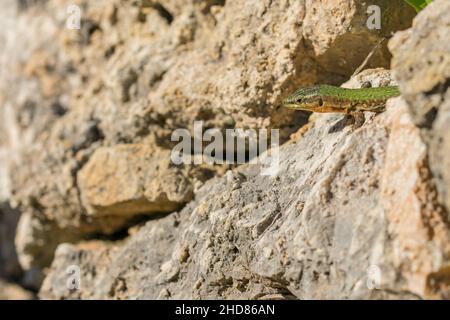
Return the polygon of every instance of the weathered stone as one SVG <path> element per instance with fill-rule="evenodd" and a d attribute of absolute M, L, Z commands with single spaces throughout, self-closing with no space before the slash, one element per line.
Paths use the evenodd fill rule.
<path fill-rule="evenodd" d="M 390 44 L 394 55 L 393 67 L 404 97 L 389 100 L 387 112 L 378 115 L 367 113 L 365 126 L 353 131 L 342 115 L 313 115 L 309 119 L 306 113 L 279 108 L 280 100 L 295 87 L 316 83 L 340 84 L 351 75 L 381 39 L 410 25 L 414 11 L 402 1 L 266 1 L 175 0 L 159 1 L 74 1 L 83 8 L 81 30 L 64 29 L 69 1 L 39 1 L 14 10 L 17 1 L 8 0 L 7 9 L 0 12 L 0 41 L 6 43 L 0 49 L 0 200 L 21 210 L 15 241 L 18 259 L 31 286 L 39 286 L 42 271 L 53 262 L 39 293 L 42 298 L 157 298 L 161 299 L 190 298 L 316 299 L 325 298 L 448 298 L 449 231 L 447 224 L 448 201 L 447 117 L 448 94 L 448 11 L 443 0 L 438 0 L 416 17 L 413 28 L 397 36 Z M 220 175 L 227 166 L 175 166 L 170 160 L 172 131 L 181 128 L 192 130 L 194 120 L 202 120 L 205 128 L 279 128 L 282 142 L 290 141 L 280 147 L 280 169 L 275 177 L 263 176 L 261 165 L 249 164 Z M 372 86 L 395 84 L 385 69 L 363 71 L 344 86 L 357 87 L 370 82 Z M 384 42 L 365 67 L 388 67 L 391 57 Z M 381 7 L 381 30 L 368 29 L 369 4 Z M 73 267 L 81 270 L 79 289 L 68 286 Z M 17 268 L 17 261 L 0 254 L 9 270 Z"/>
<path fill-rule="evenodd" d="M 421 129 L 422 135 L 429 149 L 428 155 L 431 168 L 436 181 L 441 203 L 445 205 L 446 210 L 450 213 L 450 129 L 448 125 L 450 118 L 450 41 L 450 2 L 443 0 L 436 0 L 418 15 L 415 19 L 411 29 L 397 34 L 390 44 L 393 55 L 392 65 L 394 74 L 399 83 L 403 95 L 408 103 L 415 122 Z"/>
<path fill-rule="evenodd" d="M 169 150 L 156 149 L 151 143 L 133 144 L 117 145 L 113 147 L 97 149 L 88 162 L 78 174 L 78 183 L 83 201 L 89 215 L 135 215 L 141 213 L 161 213 L 175 211 L 182 205 L 192 199 L 193 191 L 187 175 L 171 163 Z"/>
<path fill-rule="evenodd" d="M 306 1 L 306 13 L 303 22 L 305 42 L 313 49 L 322 67 L 329 72 L 344 76 L 350 77 L 371 51 L 379 42 L 381 38 L 390 38 L 393 32 L 406 29 L 411 25 L 411 21 L 415 14 L 414 10 L 404 1 L 377 0 L 368 2 L 360 1 L 336 0 L 338 1 Z M 382 67 L 389 68 L 391 55 L 384 41 L 368 62 L 367 68 Z"/>
<path fill-rule="evenodd" d="M 0 280 L 0 300 L 29 300 L 34 298 L 34 297 L 33 293 L 26 290 L 15 284 L 11 283 L 9 283 L 1 279 Z"/>
<path fill-rule="evenodd" d="M 296 86 L 321 81 L 338 82 L 344 79 L 340 59 L 331 59 L 333 51 L 347 57 L 345 74 L 360 64 L 366 54 L 382 35 L 360 25 L 367 15 L 366 7 L 352 1 L 348 7 L 336 5 L 333 9 L 334 21 L 344 19 L 351 28 L 329 29 L 329 19 L 322 19 L 323 14 L 305 2 L 217 1 L 173 1 L 158 3 L 145 1 L 124 5 L 118 1 L 95 3 L 79 1 L 83 5 L 81 31 L 59 28 L 66 23 L 66 7 L 71 1 L 48 1 L 37 6 L 29 6 L 12 22 L 15 38 L 30 26 L 25 22 L 28 15 L 39 16 L 33 22 L 35 31 L 44 36 L 35 40 L 52 43 L 44 47 L 28 47 L 18 40 L 6 53 L 22 49 L 23 55 L 12 62 L 20 66 L 9 83 L 19 80 L 23 85 L 0 94 L 7 103 L 3 109 L 18 110 L 17 119 L 6 126 L 16 123 L 14 132 L 19 132 L 18 155 L 10 170 L 13 203 L 25 213 L 18 242 L 28 268 L 34 260 L 41 267 L 52 257 L 53 244 L 47 248 L 32 243 L 57 243 L 87 238 L 96 233 L 111 234 L 127 226 L 132 218 L 152 212 L 165 212 L 175 210 L 191 199 L 195 183 L 223 171 L 219 168 L 187 170 L 169 167 L 170 136 L 174 129 L 183 128 L 192 129 L 193 120 L 203 120 L 205 128 L 249 127 L 254 128 L 279 127 L 283 141 L 306 121 L 306 114 L 277 108 L 282 96 Z M 402 29 L 410 22 L 410 12 L 389 3 L 389 11 L 402 13 L 405 19 L 385 22 L 386 30 Z M 148 152 L 156 151 L 148 163 L 135 158 L 131 150 L 150 141 Z M 343 40 L 347 34 L 370 39 L 368 46 L 356 51 Z M 389 59 L 383 54 L 374 56 L 371 65 L 386 66 Z M 116 155 L 108 166 L 103 167 L 101 162 L 108 155 Z M 24 87 L 34 94 L 13 95 Z M 168 168 L 163 172 L 146 174 L 157 167 Z M 48 232 L 36 232 L 37 228 L 25 229 L 34 225 L 41 226 Z M 42 235 L 45 239 L 34 239 L 30 235 Z M 32 252 L 40 258 L 33 258 L 26 252 Z M 328 30 L 330 35 L 315 31 Z M 12 68 L 5 63 L 5 71 Z"/>
<path fill-rule="evenodd" d="M 387 233 L 390 237 L 390 241 L 385 246 L 389 254 L 380 259 L 386 263 L 387 258 L 391 256 L 389 263 L 394 266 L 392 272 L 401 284 L 403 290 L 427 298 L 450 298 L 450 284 L 446 279 L 446 274 L 450 265 L 450 233 L 447 222 L 447 215 L 438 201 L 436 186 L 429 167 L 426 145 L 421 138 L 420 131 L 414 124 L 408 111 L 408 106 L 402 101 L 397 101 L 391 105 L 391 126 L 389 142 L 387 146 L 386 163 L 381 181 L 381 193 L 380 202 L 387 220 Z M 394 115 L 393 108 L 397 108 Z"/>
<path fill-rule="evenodd" d="M 150 290 L 157 295 L 162 285 L 157 285 L 152 288 L 146 288 L 146 284 L 139 278 L 135 277 L 136 272 L 143 272 L 145 278 L 153 279 L 158 275 L 161 264 L 172 256 L 172 248 L 182 225 L 180 219 L 185 221 L 186 217 L 179 217 L 175 213 L 163 218 L 149 221 L 135 232 L 133 238 L 128 239 L 123 245 L 117 244 L 110 244 L 98 241 L 84 243 L 76 246 L 67 244 L 63 244 L 58 247 L 53 265 L 57 269 L 61 271 L 52 273 L 44 281 L 41 292 L 41 297 L 51 299 L 55 297 L 90 299 L 109 298 L 127 299 L 134 298 L 139 298 L 144 290 Z M 76 266 L 80 268 L 80 275 L 79 290 L 70 290 L 67 286 L 68 276 L 67 269 L 71 266 Z M 123 266 L 128 265 L 125 269 L 114 267 L 116 257 L 123 261 Z"/>
<path fill-rule="evenodd" d="M 155 230 L 166 230 L 167 219 L 150 221 L 117 251 L 109 251 L 108 260 L 91 259 L 84 266 L 109 264 L 111 272 L 99 276 L 83 291 L 98 298 L 111 297 L 109 288 L 120 285 L 121 291 L 111 296 L 125 298 L 232 298 L 256 298 L 273 297 L 309 299 L 380 298 L 447 298 L 449 288 L 443 277 L 448 267 L 450 233 L 436 197 L 432 177 L 427 170 L 426 148 L 402 98 L 390 100 L 386 113 L 369 118 L 361 129 L 354 131 L 349 127 L 336 126 L 344 117 L 337 115 L 321 115 L 314 117 L 314 124 L 298 140 L 280 147 L 280 170 L 276 177 L 261 176 L 258 165 L 246 165 L 237 172 L 209 181 L 197 194 L 197 199 L 178 213 L 181 220 L 177 226 L 180 230 L 162 253 L 152 257 L 159 262 L 131 273 L 126 272 L 146 252 L 154 253 L 153 249 L 142 249 L 133 244 L 154 236 Z M 71 255 L 59 252 L 40 294 L 44 298 L 75 298 L 84 293 L 71 293 L 61 287 L 59 277 L 70 261 L 69 256 L 97 254 L 82 247 L 71 247 Z M 359 77 L 360 83 L 387 76 L 382 69 Z M 95 275 L 91 269 L 85 276 L 89 279 Z M 378 290 L 369 290 L 370 280 Z M 235 181 L 239 176 L 240 186 L 236 190 Z M 102 290 L 94 284 L 101 282 Z"/>

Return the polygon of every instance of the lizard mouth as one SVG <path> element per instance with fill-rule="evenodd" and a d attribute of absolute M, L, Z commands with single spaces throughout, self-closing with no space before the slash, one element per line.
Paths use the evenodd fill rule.
<path fill-rule="evenodd" d="M 300 104 L 298 104 L 286 102 L 287 103 L 283 103 L 283 106 L 287 108 L 299 110 L 303 110 L 307 111 L 310 109 L 308 109 L 304 106 Z"/>

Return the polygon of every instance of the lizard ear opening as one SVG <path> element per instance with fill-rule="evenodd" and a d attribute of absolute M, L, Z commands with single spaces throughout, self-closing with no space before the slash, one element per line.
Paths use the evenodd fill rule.
<path fill-rule="evenodd" d="M 324 104 L 322 99 L 320 98 L 319 97 L 318 104 L 321 108 L 323 105 Z"/>

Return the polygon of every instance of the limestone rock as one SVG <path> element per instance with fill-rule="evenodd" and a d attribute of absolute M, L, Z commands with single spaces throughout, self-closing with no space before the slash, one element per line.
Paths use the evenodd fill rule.
<path fill-rule="evenodd" d="M 10 258 L 12 234 L 3 230 L 11 223 L 0 218 L 0 235 L 6 234 L 9 242 L 0 243 L 3 272 L 16 272 L 18 260 L 33 287 L 38 288 L 44 275 L 40 298 L 101 299 L 249 298 L 254 299 L 449 298 L 449 195 L 448 124 L 449 94 L 448 1 L 437 0 L 416 17 L 412 28 L 397 35 L 391 44 L 395 82 L 386 69 L 365 70 L 343 86 L 358 87 L 368 82 L 375 86 L 399 83 L 404 97 L 389 100 L 387 111 L 378 115 L 367 113 L 365 126 L 352 131 L 342 115 L 315 115 L 279 108 L 281 99 L 295 87 L 317 83 L 342 84 L 355 70 L 379 41 L 397 31 L 409 28 L 415 12 L 402 1 L 302 1 L 236 0 L 98 1 L 76 0 L 20 1 L 7 0 L 0 16 L 0 114 L 0 201 L 21 211 L 15 238 L 16 259 Z M 239 167 L 175 165 L 170 161 L 172 131 L 182 128 L 192 130 L 194 120 L 203 121 L 204 128 L 280 128 L 281 139 L 279 170 L 275 176 L 262 175 L 264 168 L 256 163 Z M 76 4 L 82 8 L 81 30 L 66 29 L 67 5 Z M 388 67 L 391 58 L 384 42 L 369 61 L 366 68 Z M 379 6 L 381 29 L 369 29 L 367 22 L 374 13 L 368 6 Z"/>
<path fill-rule="evenodd" d="M 34 298 L 34 297 L 33 293 L 26 290 L 13 283 L 9 283 L 1 279 L 0 280 L 0 300 L 30 300 Z"/>
<path fill-rule="evenodd" d="M 359 65 L 372 45 L 383 35 L 360 25 L 367 16 L 366 7 L 352 1 L 348 7 L 333 6 L 333 21 L 344 19 L 350 28 L 330 29 L 329 19 L 323 19 L 323 14 L 305 2 L 217 1 L 140 1 L 124 5 L 116 0 L 97 3 L 78 1 L 82 9 L 81 30 L 62 29 L 67 19 L 66 10 L 71 1 L 49 1 L 24 7 L 11 22 L 11 37 L 22 39 L 19 35 L 29 28 L 28 15 L 33 15 L 34 30 L 43 36 L 35 39 L 35 47 L 27 46 L 19 40 L 5 51 L 5 58 L 20 50 L 23 54 L 4 64 L 14 77 L 8 84 L 20 81 L 21 86 L 1 90 L 5 105 L 0 111 L 9 112 L 7 145 L 17 156 L 8 166 L 12 203 L 24 212 L 17 243 L 22 260 L 28 267 L 45 265 L 52 257 L 52 250 L 57 243 L 88 238 L 97 233 L 109 235 L 127 227 L 136 218 L 156 211 L 167 212 L 175 210 L 191 199 L 195 184 L 221 172 L 222 168 L 184 169 L 168 168 L 171 132 L 179 128 L 192 129 L 193 120 L 202 120 L 206 128 L 250 127 L 255 128 L 280 127 L 283 141 L 306 121 L 306 114 L 277 108 L 284 93 L 299 85 L 320 81 L 339 82 L 349 70 Z M 385 22 L 388 32 L 406 27 L 413 16 L 403 7 L 389 4 L 389 10 L 401 14 L 406 19 Z M 348 35 L 370 39 L 369 45 L 362 50 L 353 50 L 343 39 Z M 140 147 L 144 153 L 156 152 L 147 163 L 140 159 L 134 159 L 134 148 L 151 140 L 148 147 Z M 385 54 L 377 54 L 371 64 L 386 67 L 388 60 Z M 347 57 L 345 71 L 339 59 L 330 59 L 334 52 Z M 112 156 L 107 167 L 101 165 L 107 154 Z M 157 167 L 169 169 L 159 173 L 153 172 Z M 38 243 L 50 244 L 46 249 Z"/>
<path fill-rule="evenodd" d="M 153 279 L 158 275 L 161 264 L 170 258 L 177 235 L 181 230 L 181 221 L 186 219 L 174 213 L 163 218 L 149 221 L 132 234 L 134 235 L 122 243 L 106 243 L 98 241 L 88 242 L 77 245 L 63 244 L 58 247 L 53 263 L 54 269 L 62 272 L 52 272 L 45 280 L 42 286 L 41 297 L 51 299 L 56 297 L 76 299 L 109 299 L 113 298 L 122 299 L 139 298 L 144 290 L 151 290 L 156 297 L 160 289 L 156 286 L 151 288 L 146 288 L 147 284 L 140 277 L 135 277 L 136 273 L 142 273 L 144 278 Z M 77 290 L 67 288 L 69 267 L 79 267 L 79 286 Z M 115 264 L 117 258 L 123 261 L 123 265 L 119 268 Z"/>
<path fill-rule="evenodd" d="M 324 69 L 340 75 L 351 76 L 373 48 L 378 44 L 381 38 L 390 38 L 393 32 L 406 29 L 411 25 L 411 20 L 416 12 L 403 1 L 380 0 L 367 2 L 357 1 L 337 0 L 339 1 L 306 1 L 306 13 L 303 22 L 306 44 L 312 47 L 317 58 Z M 389 67 L 391 55 L 385 43 L 381 44 L 380 49 L 376 50 L 367 67 Z"/>
<path fill-rule="evenodd" d="M 422 135 L 429 149 L 428 154 L 430 165 L 435 179 L 436 179 L 440 202 L 446 207 L 446 211 L 450 213 L 450 130 L 448 126 L 450 119 L 450 44 L 448 40 L 450 36 L 450 5 L 448 1 L 436 0 L 418 15 L 415 19 L 411 29 L 397 34 L 390 44 L 394 56 L 392 63 L 394 73 L 399 83 L 402 92 L 408 103 L 415 122 L 421 129 Z"/>
<path fill-rule="evenodd" d="M 104 214 L 117 215 L 133 215 L 141 213 L 160 213 L 176 211 L 182 204 L 191 200 L 193 192 L 192 187 L 187 177 L 171 163 L 169 150 L 157 150 L 150 144 L 140 143 L 142 144 L 130 144 L 118 145 L 108 148 L 98 148 L 89 161 L 78 174 L 78 182 L 82 199 L 90 215 L 100 215 Z"/>
<path fill-rule="evenodd" d="M 387 112 L 368 119 L 363 127 L 357 130 L 337 125 L 343 120 L 341 115 L 320 115 L 313 118 L 314 122 L 298 139 L 280 147 L 280 170 L 275 177 L 262 176 L 258 165 L 246 165 L 222 178 L 211 179 L 197 194 L 196 200 L 188 204 L 176 217 L 180 217 L 175 237 L 167 229 L 168 219 L 150 221 L 121 246 L 106 250 L 108 258 L 93 258 L 80 264 L 85 267 L 82 278 L 90 279 L 83 290 L 73 293 L 61 287 L 61 274 L 75 256 L 97 256 L 99 252 L 80 246 L 70 246 L 70 254 L 59 251 L 40 293 L 43 298 L 66 298 L 89 297 L 103 298 L 174 299 L 238 298 L 257 299 L 269 297 L 309 299 L 384 298 L 448 298 L 449 288 L 442 277 L 448 267 L 450 233 L 442 210 L 437 200 L 432 177 L 427 165 L 426 146 L 408 112 L 407 104 L 400 98 L 389 100 Z M 170 237 L 170 242 L 157 242 L 167 249 L 157 254 L 152 247 L 144 249 L 134 244 L 156 237 L 155 229 Z M 96 276 L 92 267 L 106 265 L 113 271 Z M 360 77 L 363 83 L 384 72 L 379 70 Z M 156 263 L 140 262 L 150 254 Z"/>

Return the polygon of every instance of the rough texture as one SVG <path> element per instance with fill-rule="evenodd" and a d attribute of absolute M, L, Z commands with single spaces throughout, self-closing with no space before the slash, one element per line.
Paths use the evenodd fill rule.
<path fill-rule="evenodd" d="M 34 298 L 34 295 L 30 292 L 25 290 L 19 286 L 15 284 L 6 282 L 1 279 L 0 280 L 0 300 L 29 300 Z"/>
<path fill-rule="evenodd" d="M 449 261 L 450 233 L 446 223 L 444 212 L 437 201 L 432 177 L 428 169 L 426 148 L 403 100 L 398 98 L 389 101 L 387 112 L 374 118 L 369 115 L 364 127 L 356 131 L 341 125 L 342 115 L 319 115 L 292 142 L 280 147 L 280 171 L 276 177 L 262 176 L 255 165 L 244 166 L 237 171 L 229 171 L 223 178 L 210 180 L 197 194 L 197 198 L 176 215 L 148 222 L 125 243 L 97 250 L 82 246 L 61 246 L 52 265 L 52 270 L 41 288 L 40 296 L 44 298 L 185 298 L 269 299 L 418 298 L 449 298 L 449 286 L 445 279 Z M 64 269 L 73 264 L 82 266 L 81 279 L 87 279 L 82 289 L 72 292 L 64 287 Z M 374 265 L 381 271 L 379 290 L 368 290 L 368 273 Z M 359 77 L 362 82 L 388 80 L 385 72 L 379 70 Z M 155 248 L 144 248 L 147 243 L 157 243 L 166 246 L 162 252 Z M 96 276 L 98 266 L 109 266 L 108 273 Z"/>
<path fill-rule="evenodd" d="M 449 126 L 450 116 L 450 44 L 448 40 L 450 36 L 450 3 L 446 1 L 437 1 L 429 6 L 423 13 L 420 19 L 416 19 L 411 29 L 397 34 L 390 44 L 391 49 L 394 53 L 393 66 L 403 94 L 408 103 L 415 122 L 421 129 L 422 135 L 429 148 L 429 157 L 430 165 L 437 183 L 439 194 L 439 199 L 450 213 L 450 130 Z"/>
<path fill-rule="evenodd" d="M 411 29 L 398 33 L 390 43 L 394 81 L 389 71 L 380 68 L 364 71 L 343 85 L 348 87 L 375 86 L 399 83 L 403 96 L 388 101 L 387 111 L 379 115 L 367 113 L 365 126 L 353 131 L 342 115 L 312 115 L 279 108 L 280 101 L 297 86 L 318 83 L 340 84 L 347 80 L 381 39 L 410 26 L 415 12 L 402 1 L 264 1 L 178 0 L 144 1 L 75 1 L 82 9 L 81 31 L 65 29 L 67 1 L 24 2 L 14 10 L 17 1 L 8 0 L 7 10 L 0 12 L 4 45 L 0 50 L 0 201 L 21 215 L 1 217 L 0 226 L 18 223 L 14 241 L 18 259 L 14 259 L 10 229 L 0 228 L 8 240 L 0 245 L 5 277 L 19 269 L 15 280 L 39 290 L 40 298 L 172 299 L 176 298 L 247 299 L 450 298 L 449 261 L 450 254 L 448 128 L 449 90 L 448 1 L 437 0 L 417 16 Z M 174 165 L 170 160 L 172 131 L 181 127 L 192 131 L 194 120 L 202 120 L 204 128 L 279 128 L 281 134 L 280 169 L 274 177 L 262 175 L 261 165 Z M 389 67 L 391 57 L 385 42 L 375 51 L 365 68 Z M 367 29 L 368 5 L 381 6 L 381 30 Z M 80 268 L 80 289 L 68 287 L 69 269 Z"/>
<path fill-rule="evenodd" d="M 170 212 L 175 211 L 182 204 L 192 199 L 193 189 L 186 175 L 182 174 L 179 169 L 170 162 L 170 151 L 154 149 L 151 144 L 142 143 L 138 144 L 131 144 L 117 145 L 113 148 L 98 148 L 89 161 L 78 174 L 78 182 L 82 192 L 81 197 L 90 215 L 112 214 L 123 215 L 134 215 L 140 213 L 147 213 Z"/>
<path fill-rule="evenodd" d="M 21 7 L 9 36 L 17 38 L 29 28 L 28 17 L 33 16 L 33 32 L 44 35 L 30 47 L 20 41 L 12 42 L 6 53 L 22 50 L 21 55 L 5 63 L 5 70 L 15 69 L 11 80 L 19 80 L 22 86 L 0 91 L 5 103 L 1 111 L 10 113 L 10 123 L 2 124 L 9 128 L 5 143 L 11 150 L 14 139 L 17 156 L 8 166 L 11 202 L 23 212 L 16 243 L 23 268 L 44 267 L 50 263 L 54 248 L 58 243 L 90 238 L 98 234 L 113 235 L 145 215 L 176 210 L 192 199 L 193 191 L 206 180 L 224 171 L 221 167 L 174 168 L 168 165 L 172 130 L 180 128 L 192 129 L 193 120 L 203 120 L 205 128 L 225 129 L 231 127 L 257 128 L 280 127 L 283 141 L 306 121 L 306 114 L 277 108 L 284 94 L 298 85 L 324 81 L 338 83 L 361 63 L 370 49 L 383 35 L 378 31 L 365 28 L 363 22 L 368 16 L 366 5 L 352 2 L 342 7 L 337 3 L 324 12 L 306 1 L 138 1 L 132 3 L 120 1 L 75 1 L 82 9 L 81 31 L 64 28 L 67 16 L 65 9 L 72 1 L 47 1 Z M 414 13 L 406 6 L 379 1 L 406 19 L 384 21 L 385 32 L 407 28 Z M 385 45 L 369 63 L 375 66 L 388 66 L 389 59 Z M 326 12 L 331 12 L 335 22 L 346 21 L 345 26 L 331 31 Z M 363 51 L 354 48 L 361 38 L 371 39 Z M 149 161 L 134 158 L 141 152 L 147 155 Z M 340 56 L 346 58 L 344 69 Z M 33 88 L 33 95 L 25 94 Z"/>

